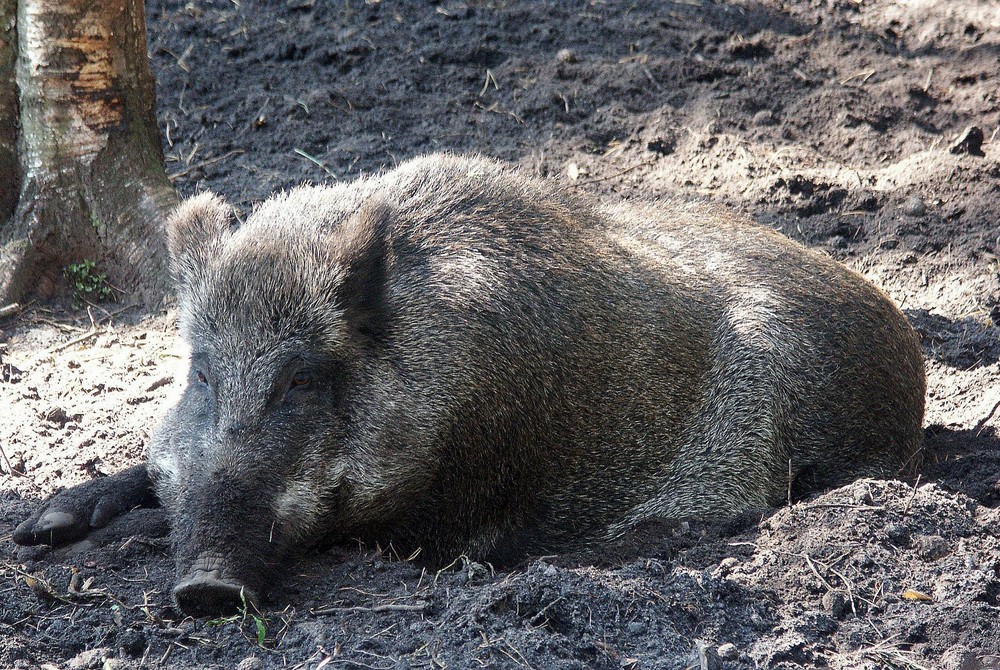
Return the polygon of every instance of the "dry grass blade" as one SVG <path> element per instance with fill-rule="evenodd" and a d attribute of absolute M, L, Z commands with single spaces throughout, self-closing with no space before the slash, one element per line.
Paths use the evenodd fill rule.
<path fill-rule="evenodd" d="M 7 469 L 7 473 L 15 477 L 22 477 L 26 476 L 25 473 L 19 471 L 14 469 L 6 453 L 3 448 L 3 444 L 0 444 L 0 457 L 3 461 Z"/>
<path fill-rule="evenodd" d="M 638 169 L 652 165 L 657 162 L 657 159 L 653 159 L 632 166 L 613 174 L 602 177 L 584 181 L 577 182 L 572 185 L 577 187 L 601 182 L 617 178 Z"/>
<path fill-rule="evenodd" d="M 173 181 L 197 169 L 202 168 L 245 153 L 242 149 L 230 151 L 220 156 L 204 160 L 195 164 L 189 165 L 184 169 L 178 172 L 168 175 L 168 178 Z"/>
<path fill-rule="evenodd" d="M 334 180 L 338 179 L 337 175 L 327 167 L 325 163 L 317 158 L 300 149 L 294 148 L 294 153 L 304 158 L 323 170 Z"/>
<path fill-rule="evenodd" d="M 371 606 L 335 606 L 323 607 L 311 610 L 310 613 L 316 615 L 322 614 L 352 612 L 363 612 L 410 611 L 420 612 L 429 608 L 430 604 L 426 602 L 422 601 L 410 604 L 400 603 L 389 603 Z"/>
<path fill-rule="evenodd" d="M 897 645 L 891 643 L 891 637 L 870 647 L 860 649 L 852 655 L 857 661 L 866 660 L 872 661 L 884 668 L 890 668 L 894 670 L 932 670 L 928 666 L 924 666 L 912 658 L 912 653 L 902 649 Z"/>

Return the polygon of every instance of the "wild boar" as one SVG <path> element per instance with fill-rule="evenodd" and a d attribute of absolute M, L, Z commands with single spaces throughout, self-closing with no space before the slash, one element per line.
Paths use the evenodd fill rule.
<path fill-rule="evenodd" d="M 916 466 L 921 448 L 925 384 L 922 357 L 915 334 L 891 301 L 858 274 L 768 229 L 713 207 L 673 203 L 603 206 L 490 160 L 434 154 L 409 161 L 392 171 L 348 184 L 297 189 L 261 204 L 240 227 L 226 203 L 207 193 L 185 202 L 168 222 L 169 249 L 176 278 L 180 331 L 192 350 L 186 389 L 150 442 L 147 465 L 58 494 L 15 531 L 18 543 L 65 542 L 154 497 L 169 510 L 179 575 L 173 596 L 184 612 L 209 615 L 257 598 L 293 551 L 323 541 L 356 537 L 411 551 L 432 562 L 464 555 L 497 563 L 604 543 L 644 518 L 729 515 L 785 499 L 791 469 L 798 491 L 829 486 L 865 474 L 892 476 Z"/>

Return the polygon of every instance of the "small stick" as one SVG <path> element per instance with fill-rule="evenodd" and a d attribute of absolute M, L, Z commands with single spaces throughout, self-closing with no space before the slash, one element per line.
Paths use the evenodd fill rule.
<path fill-rule="evenodd" d="M 869 70 L 867 71 L 860 71 L 850 75 L 843 79 L 838 82 L 842 85 L 845 85 L 852 80 L 858 78 L 862 78 L 862 84 L 864 84 L 869 78 L 875 74 L 875 70 Z"/>
<path fill-rule="evenodd" d="M 647 66 L 643 64 L 640 69 L 649 80 L 657 91 L 662 91 L 663 89 L 661 85 L 656 80 L 651 72 Z"/>
<path fill-rule="evenodd" d="M 205 160 L 193 165 L 190 165 L 181 171 L 168 175 L 168 179 L 173 180 L 185 175 L 194 170 L 199 168 L 208 166 L 232 157 L 245 153 L 245 150 L 241 149 L 233 150 L 221 156 Z"/>
<path fill-rule="evenodd" d="M 390 603 L 372 606 L 323 607 L 311 610 L 311 614 L 317 615 L 322 614 L 349 612 L 374 612 L 397 611 L 422 611 L 428 608 L 428 603 L 422 602 L 417 604 L 404 604 Z"/>
<path fill-rule="evenodd" d="M 102 324 L 107 321 L 121 313 L 134 308 L 140 307 L 140 303 L 131 303 L 111 312 L 105 312 L 105 316 L 104 316 L 97 320 L 97 324 Z"/>
<path fill-rule="evenodd" d="M 797 76 L 803 81 L 807 83 L 812 83 L 813 79 L 797 68 L 793 68 L 793 73 Z"/>
<path fill-rule="evenodd" d="M 800 556 L 804 558 L 808 566 L 813 573 L 829 591 L 834 591 L 836 590 L 818 571 L 809 555 L 804 553 Z"/>
<path fill-rule="evenodd" d="M 846 588 L 849 602 L 853 613 L 857 616 L 857 612 L 852 584 L 842 573 L 831 566 L 829 569 L 840 578 Z M 874 604 L 869 601 L 870 606 Z"/>
<path fill-rule="evenodd" d="M 918 489 L 920 483 L 921 475 L 918 474 L 914 485 L 913 490 L 903 511 L 902 517 L 905 518 L 909 511 Z"/>
<path fill-rule="evenodd" d="M 79 344 L 97 335 L 100 329 L 94 328 L 85 333 L 51 350 L 50 353 L 57 353 L 62 351 L 77 344 Z"/>
<path fill-rule="evenodd" d="M 2 444 L 0 444 L 0 456 L 3 460 L 6 465 L 8 472 L 13 476 L 17 477 L 21 477 L 26 476 L 25 473 L 15 470 L 12 466 L 3 448 Z"/>
<path fill-rule="evenodd" d="M 479 93 L 478 97 L 482 97 L 487 91 L 491 83 L 495 90 L 499 90 L 499 86 L 497 81 L 494 75 L 491 70 L 487 67 L 484 84 L 482 89 Z"/>
<path fill-rule="evenodd" d="M 792 507 L 792 487 L 793 475 L 792 460 L 791 457 L 788 461 L 787 493 L 787 503 L 788 507 Z"/>
<path fill-rule="evenodd" d="M 871 510 L 875 511 L 884 510 L 885 506 L 866 505 L 842 503 L 812 503 L 799 506 L 803 510 L 829 508 L 836 508 L 866 510 Z"/>
<path fill-rule="evenodd" d="M 92 337 L 100 332 L 100 326 L 104 323 L 111 320 L 115 316 L 125 311 L 139 306 L 136 302 L 120 308 L 112 312 L 105 312 L 105 316 L 95 320 L 93 315 L 92 308 L 94 305 L 88 305 L 88 315 L 92 325 L 90 329 L 71 341 L 65 343 L 54 349 L 49 353 L 57 353 L 67 348 L 84 341 Z M 53 325 L 59 326 L 58 323 Z M 104 311 L 103 308 L 98 307 Z"/>
<path fill-rule="evenodd" d="M 191 53 L 193 49 L 193 42 L 191 42 L 179 58 L 175 57 L 176 64 L 185 72 L 190 72 L 190 68 L 188 66 L 185 61 Z"/>
<path fill-rule="evenodd" d="M 16 313 L 21 310 L 21 305 L 18 303 L 13 303 L 0 308 L 0 318 L 2 318 Z"/>
<path fill-rule="evenodd" d="M 174 644 L 171 640 L 166 650 L 159 660 L 159 665 L 163 665 L 169 657 L 173 649 Z"/>
<path fill-rule="evenodd" d="M 998 401 L 984 418 L 977 422 L 975 429 L 975 436 L 979 437 L 986 425 L 996 414 L 999 409 L 1000 411 L 1000 401 Z"/>
<path fill-rule="evenodd" d="M 116 315 L 138 305 L 132 304 L 123 307 L 108 314 L 100 319 L 95 320 L 90 307 L 88 305 L 88 313 L 92 326 L 90 330 L 51 350 L 50 353 L 57 353 L 75 345 L 83 342 L 99 334 L 101 330 L 100 325 L 104 322 L 109 320 Z"/>
<path fill-rule="evenodd" d="M 588 185 L 605 181 L 619 177 L 637 169 L 651 165 L 655 163 L 657 159 L 653 159 L 639 164 L 634 165 L 617 173 L 603 177 L 575 183 L 572 185 L 579 187 L 579 186 Z"/>

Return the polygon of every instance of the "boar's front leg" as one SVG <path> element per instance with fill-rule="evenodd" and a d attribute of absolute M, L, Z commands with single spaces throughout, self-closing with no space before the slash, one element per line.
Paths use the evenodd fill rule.
<path fill-rule="evenodd" d="M 145 465 L 138 465 L 111 476 L 96 479 L 68 489 L 52 496 L 41 505 L 30 518 L 18 525 L 13 534 L 14 543 L 28 546 L 41 544 L 58 545 L 66 544 L 87 536 L 93 530 L 102 528 L 114 519 L 139 506 L 155 506 L 157 502 Z"/>

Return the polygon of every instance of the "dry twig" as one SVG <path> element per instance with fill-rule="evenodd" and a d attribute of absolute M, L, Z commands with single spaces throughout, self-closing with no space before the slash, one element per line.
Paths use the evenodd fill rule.
<path fill-rule="evenodd" d="M 572 185 L 577 187 L 602 182 L 622 176 L 635 170 L 640 168 L 649 166 L 657 162 L 656 158 L 651 160 L 637 164 L 611 175 L 584 181 L 577 182 Z"/>
<path fill-rule="evenodd" d="M 238 155 L 245 153 L 244 149 L 236 149 L 217 157 L 211 158 L 189 166 L 182 170 L 168 175 L 168 179 L 173 180 L 183 176 L 196 169 L 208 166 Z"/>
<path fill-rule="evenodd" d="M 335 613 L 354 612 L 369 612 L 404 611 L 424 611 L 429 607 L 429 603 L 421 601 L 413 604 L 395 603 L 387 603 L 379 605 L 369 606 L 337 606 L 323 607 L 311 610 L 310 613 L 315 615 Z"/>

